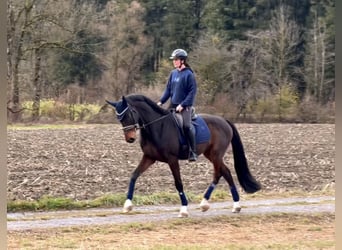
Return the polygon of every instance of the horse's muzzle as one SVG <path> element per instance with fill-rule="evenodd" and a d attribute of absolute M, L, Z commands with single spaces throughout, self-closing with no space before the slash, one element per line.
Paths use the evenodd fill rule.
<path fill-rule="evenodd" d="M 125 140 L 129 143 L 133 143 L 135 140 L 135 138 L 129 138 Z"/>
<path fill-rule="evenodd" d="M 131 143 L 135 142 L 136 138 L 136 130 L 134 130 L 136 129 L 125 132 L 125 138 L 126 142 Z"/>

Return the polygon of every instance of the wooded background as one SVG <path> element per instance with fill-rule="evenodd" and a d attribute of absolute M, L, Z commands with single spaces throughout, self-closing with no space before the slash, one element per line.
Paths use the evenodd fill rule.
<path fill-rule="evenodd" d="M 196 103 L 198 110 L 229 116 L 235 121 L 278 122 L 334 122 L 335 105 L 335 1 L 331 0 L 175 0 L 141 0 L 137 1 L 123 0 L 8 0 L 7 49 L 8 74 L 7 105 L 9 122 L 40 121 L 42 116 L 42 101 L 53 100 L 56 108 L 58 102 L 70 105 L 88 103 L 104 106 L 106 99 L 117 100 L 123 95 L 134 93 L 143 93 L 156 100 L 161 94 L 172 66 L 169 57 L 174 48 L 183 48 L 189 52 L 189 62 L 195 73 L 198 84 L 198 95 Z M 24 110 L 30 110 L 29 118 L 23 116 Z"/>

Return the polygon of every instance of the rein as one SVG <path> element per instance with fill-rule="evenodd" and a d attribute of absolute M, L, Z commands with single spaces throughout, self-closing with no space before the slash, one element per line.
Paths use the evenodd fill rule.
<path fill-rule="evenodd" d="M 172 113 L 168 113 L 168 114 L 162 116 L 156 119 L 145 124 L 141 124 L 143 125 L 141 126 L 137 123 L 123 127 L 122 128 L 123 131 L 127 131 L 133 129 L 133 128 L 137 130 L 140 129 L 144 129 L 150 125 L 159 121 L 165 118 L 171 114 Z M 128 108 L 126 109 L 122 112 L 121 112 L 120 116 L 121 115 L 123 116 L 126 111 L 129 110 Z"/>
<path fill-rule="evenodd" d="M 144 129 L 148 126 L 165 118 L 169 115 L 171 114 L 169 113 L 170 114 L 163 115 L 163 116 L 156 119 L 152 121 L 142 125 L 141 127 L 137 127 L 137 129 Z"/>

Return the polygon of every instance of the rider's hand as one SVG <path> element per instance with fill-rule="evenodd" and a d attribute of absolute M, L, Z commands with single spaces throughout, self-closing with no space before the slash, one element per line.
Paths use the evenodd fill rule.
<path fill-rule="evenodd" d="M 157 103 L 158 106 L 162 106 L 162 104 L 160 101 L 158 102 Z"/>
<path fill-rule="evenodd" d="M 180 104 L 176 107 L 176 111 L 178 112 L 182 112 L 183 108 Z"/>

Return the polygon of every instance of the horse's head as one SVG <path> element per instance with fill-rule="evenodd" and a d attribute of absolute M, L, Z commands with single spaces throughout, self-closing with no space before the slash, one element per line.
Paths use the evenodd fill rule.
<path fill-rule="evenodd" d="M 137 135 L 136 131 L 139 127 L 138 120 L 138 114 L 127 102 L 125 97 L 123 96 L 121 101 L 115 102 L 111 102 L 106 100 L 106 102 L 115 108 L 117 118 L 120 122 L 122 124 L 125 137 L 125 140 L 129 143 L 133 143 L 136 139 Z"/>

